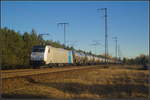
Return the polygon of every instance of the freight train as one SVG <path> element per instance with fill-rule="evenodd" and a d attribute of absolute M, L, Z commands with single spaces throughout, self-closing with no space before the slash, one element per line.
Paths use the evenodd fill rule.
<path fill-rule="evenodd" d="M 51 67 L 52 66 L 56 66 L 73 65 L 87 65 L 100 64 L 104 64 L 105 60 L 105 58 L 104 57 L 100 57 L 96 56 L 81 52 L 79 52 L 75 50 L 68 50 L 60 48 L 56 48 L 49 45 L 44 46 L 40 45 L 36 45 L 38 46 L 33 46 L 31 54 L 30 63 L 33 66 L 43 65 L 47 65 Z M 107 59 L 107 63 L 115 63 L 117 62 L 113 59 Z"/>

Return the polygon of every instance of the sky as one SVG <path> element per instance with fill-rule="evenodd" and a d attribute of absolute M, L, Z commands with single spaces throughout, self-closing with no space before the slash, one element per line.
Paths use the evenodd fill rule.
<path fill-rule="evenodd" d="M 66 28 L 66 37 L 67 45 L 71 46 L 72 45 L 77 49 L 88 51 L 92 51 L 94 53 L 99 54 L 103 54 L 105 51 L 104 46 L 105 42 L 104 39 L 105 34 L 104 13 L 103 11 L 97 11 L 98 8 L 107 8 L 107 12 L 108 18 L 107 16 L 108 32 L 108 51 L 111 56 L 115 56 L 115 40 L 111 37 L 118 37 L 118 44 L 120 47 L 120 57 L 135 57 L 141 54 L 148 54 L 149 28 L 149 5 L 147 1 L 119 1 L 78 1 L 70 1 L 72 2 L 66 1 L 3 1 L 1 4 L 1 26 L 4 27 L 15 30 L 16 31 L 20 31 L 22 35 L 25 32 L 31 32 L 32 29 L 35 29 L 37 33 L 49 33 L 50 35 L 42 37 L 46 40 L 61 41 L 59 42 L 64 43 L 64 38 L 63 27 L 57 27 L 57 23 L 62 23 L 66 22 L 70 24 Z M 95 42 L 93 41 L 98 41 L 100 45 L 94 46 Z"/>

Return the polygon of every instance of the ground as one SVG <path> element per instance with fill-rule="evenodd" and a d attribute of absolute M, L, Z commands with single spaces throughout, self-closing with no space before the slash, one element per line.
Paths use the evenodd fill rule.
<path fill-rule="evenodd" d="M 149 73 L 148 70 L 143 70 L 136 66 L 126 66 L 120 65 L 118 66 L 114 65 L 107 68 L 106 68 L 99 66 L 95 67 L 92 69 L 85 69 L 60 72 L 56 73 L 52 73 L 35 76 L 25 76 L 21 78 L 17 78 L 3 79 L 2 82 L 2 97 L 7 98 L 62 98 L 68 99 L 71 98 L 95 98 L 93 99 L 100 98 L 148 98 L 148 77 Z"/>

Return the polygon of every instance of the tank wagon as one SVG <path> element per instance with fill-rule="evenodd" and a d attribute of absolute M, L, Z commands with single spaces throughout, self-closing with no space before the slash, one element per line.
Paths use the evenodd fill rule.
<path fill-rule="evenodd" d="M 68 50 L 60 48 L 56 48 L 49 45 L 44 46 L 38 45 L 37 46 L 33 46 L 31 54 L 30 63 L 31 65 L 36 66 L 41 65 L 56 66 L 73 65 L 86 65 L 99 64 L 103 64 L 105 60 L 104 58 L 91 55 L 81 52 L 78 52 L 74 50 Z M 115 62 L 110 59 L 108 60 L 110 63 Z"/>

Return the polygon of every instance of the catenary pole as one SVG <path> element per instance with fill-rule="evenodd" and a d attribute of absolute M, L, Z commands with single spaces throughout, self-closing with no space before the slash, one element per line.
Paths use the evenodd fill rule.
<path fill-rule="evenodd" d="M 59 23 L 56 25 L 60 26 L 58 25 L 62 25 L 64 29 L 64 44 L 66 47 L 66 26 L 70 24 L 68 23 Z"/>
<path fill-rule="evenodd" d="M 119 52 L 118 45 L 118 38 L 117 37 L 113 37 L 113 38 L 115 41 L 115 52 L 116 60 L 118 57 L 118 50 Z"/>
<path fill-rule="evenodd" d="M 108 49 L 108 33 L 107 29 L 108 31 L 107 26 L 107 8 L 101 8 L 96 10 L 100 11 L 98 10 L 104 10 L 104 14 L 105 22 L 105 64 L 109 64 L 107 63 Z"/>

